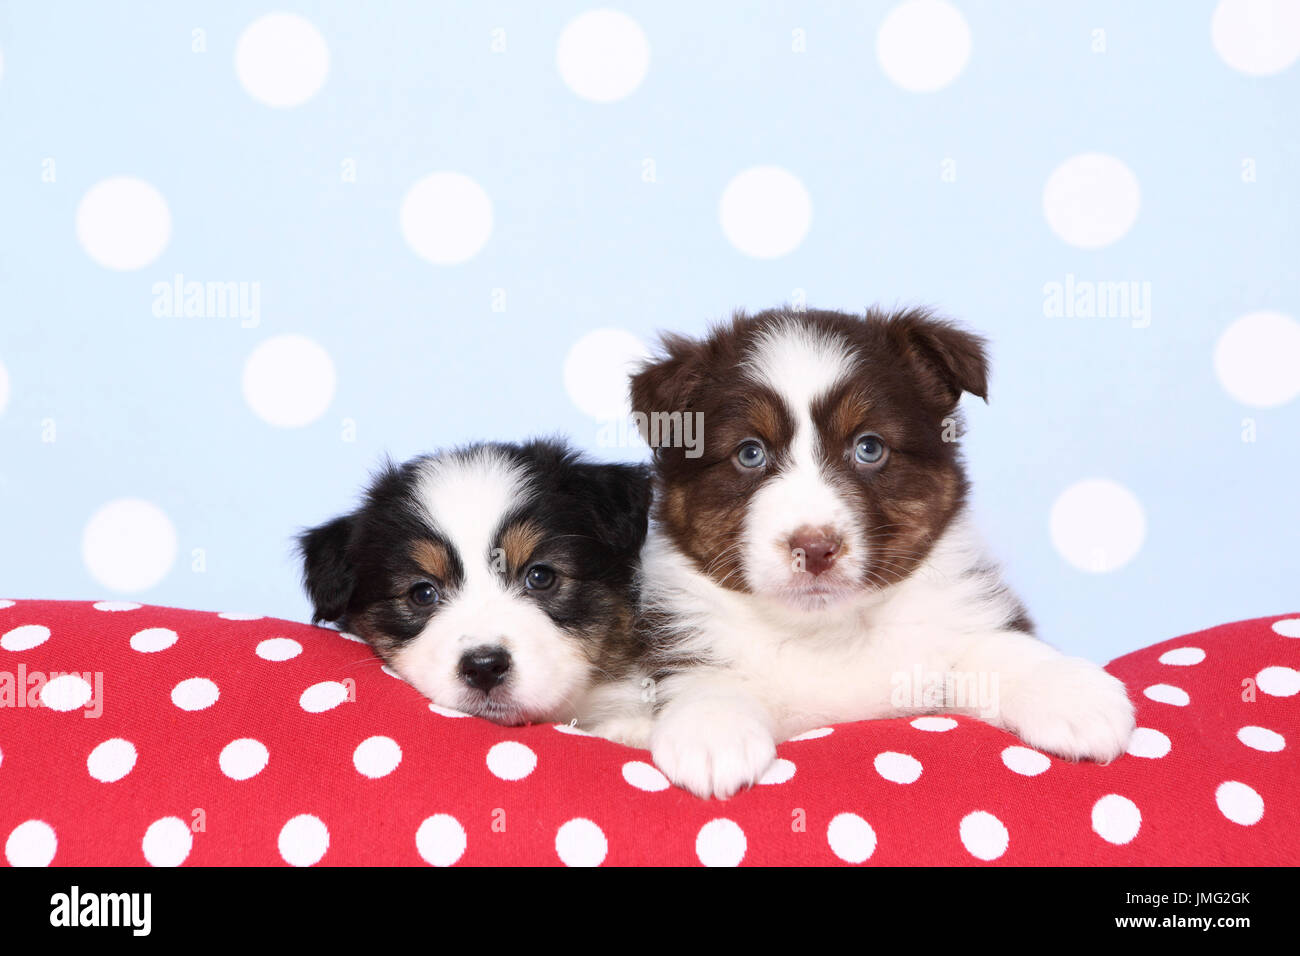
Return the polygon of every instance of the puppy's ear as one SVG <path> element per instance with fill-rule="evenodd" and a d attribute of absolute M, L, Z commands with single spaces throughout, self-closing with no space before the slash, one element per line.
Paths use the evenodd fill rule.
<path fill-rule="evenodd" d="M 935 318 L 925 311 L 910 311 L 893 315 L 887 320 L 886 329 L 892 343 L 919 373 L 934 404 L 947 410 L 955 407 L 962 393 L 967 392 L 987 401 L 988 365 L 985 340 L 949 322 Z"/>
<path fill-rule="evenodd" d="M 617 554 L 623 563 L 636 558 L 646 538 L 651 497 L 651 479 L 648 467 L 637 465 L 609 464 L 581 464 L 577 468 L 577 494 L 594 512 L 593 530 L 598 540 Z"/>
<path fill-rule="evenodd" d="M 630 379 L 630 394 L 632 411 L 646 416 L 656 413 L 687 412 L 706 359 L 704 344 L 682 335 L 667 333 L 661 337 L 661 356 L 648 360 Z M 638 418 L 638 427 L 643 431 L 642 438 L 647 440 L 645 418 Z"/>
<path fill-rule="evenodd" d="M 313 606 L 313 623 L 338 621 L 343 618 L 355 585 L 355 574 L 349 556 L 349 545 L 356 518 L 350 514 L 304 532 L 298 538 L 299 550 L 304 562 L 303 584 Z"/>

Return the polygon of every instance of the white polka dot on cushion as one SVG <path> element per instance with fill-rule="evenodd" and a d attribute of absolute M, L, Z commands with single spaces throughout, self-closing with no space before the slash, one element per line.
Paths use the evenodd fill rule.
<path fill-rule="evenodd" d="M 1171 742 L 1169 737 L 1160 731 L 1149 728 L 1140 727 L 1135 729 L 1131 737 L 1126 751 L 1129 755 L 1143 758 L 1156 759 L 1166 756 L 1171 751 Z"/>
<path fill-rule="evenodd" d="M 1240 742 L 1250 748 L 1264 752 L 1279 752 L 1285 748 L 1285 738 L 1280 734 L 1269 729 L 1257 726 L 1244 726 L 1237 732 L 1237 737 Z"/>
<path fill-rule="evenodd" d="M 436 814 L 425 819 L 418 828 L 415 837 L 417 850 L 422 859 L 431 865 L 441 867 L 452 866 L 463 854 L 467 845 L 466 831 L 456 818 L 447 814 Z"/>
<path fill-rule="evenodd" d="M 649 792 L 656 792 L 668 789 L 671 785 L 667 778 L 655 767 L 642 761 L 631 761 L 624 763 L 622 769 L 622 776 L 627 783 L 638 789 Z"/>
<path fill-rule="evenodd" d="M 10 832 L 5 845 L 5 856 L 11 866 L 18 867 L 44 867 L 50 865 L 57 850 L 58 841 L 54 829 L 47 823 L 40 820 L 29 820 L 20 824 Z"/>
<path fill-rule="evenodd" d="M 1176 686 L 1161 683 L 1146 687 L 1143 692 L 1144 696 L 1154 701 L 1177 706 L 1185 706 L 1189 704 L 1190 698 L 1186 691 Z"/>
<path fill-rule="evenodd" d="M 42 625 L 28 624 L 11 629 L 0 636 L 0 648 L 15 652 L 29 650 L 47 641 L 51 635 L 50 629 Z"/>
<path fill-rule="evenodd" d="M 848 812 L 836 815 L 830 822 L 827 829 L 828 844 L 835 855 L 846 862 L 855 864 L 864 862 L 872 855 L 877 843 L 876 835 L 872 827 L 862 817 Z"/>
<path fill-rule="evenodd" d="M 353 763 L 358 772 L 369 778 L 376 779 L 384 777 L 394 771 L 401 762 L 402 754 L 400 745 L 390 737 L 379 735 L 368 738 L 358 745 L 353 754 Z"/>
<path fill-rule="evenodd" d="M 143 606 L 139 603 L 123 601 L 103 601 L 93 604 L 93 609 L 104 612 L 122 612 L 136 610 Z"/>
<path fill-rule="evenodd" d="M 15 602 L 12 600 L 4 599 L 0 601 L 0 610 L 9 608 L 15 606 Z M 1 404 L 0 408 L 2 408 Z"/>
<path fill-rule="evenodd" d="M 322 820 L 312 814 L 299 814 L 285 823 L 280 832 L 278 839 L 278 847 L 281 857 L 292 866 L 301 867 L 313 866 L 323 858 L 328 849 L 330 836 L 328 829 Z"/>
<path fill-rule="evenodd" d="M 435 703 L 430 703 L 428 709 L 432 712 L 444 717 L 455 719 L 460 718 L 465 718 L 472 715 L 460 711 L 445 707 Z"/>
<path fill-rule="evenodd" d="M 1300 6 L 1292 0 L 1222 0 L 1216 5 L 1211 22 L 1211 35 L 1214 48 L 1220 59 L 1231 68 L 1251 76 L 1271 76 L 1286 70 L 1300 58 Z"/>
<path fill-rule="evenodd" d="M 964 70 L 971 53 L 971 33 L 966 20 L 958 8 L 945 0 L 905 0 L 889 10 L 877 30 L 876 53 L 880 66 L 890 81 L 908 92 L 921 93 L 935 92 L 949 85 Z"/>
<path fill-rule="evenodd" d="M 189 826 L 179 817 L 171 816 L 155 820 L 147 829 L 142 840 L 141 848 L 146 861 L 153 867 L 176 867 L 181 865 L 191 852 L 193 844 L 193 836 Z"/>
<path fill-rule="evenodd" d="M 916 718 L 910 722 L 911 726 L 916 729 L 928 732 L 945 732 L 958 727 L 958 721 L 947 717 L 925 716 Z"/>
<path fill-rule="evenodd" d="M 923 767 L 920 762 L 910 755 L 894 752 L 882 752 L 876 756 L 873 763 L 878 774 L 885 779 L 896 783 L 907 784 L 914 782 L 921 776 Z"/>
<path fill-rule="evenodd" d="M 229 743 L 222 750 L 219 756 L 219 765 L 222 772 L 226 777 L 239 781 L 250 779 L 262 771 L 269 762 L 269 751 L 260 741 L 250 738 L 240 738 Z"/>
<path fill-rule="evenodd" d="M 348 699 L 349 691 L 347 686 L 337 681 L 323 681 L 310 686 L 300 695 L 299 703 L 302 709 L 310 713 L 321 713 L 337 707 Z"/>
<path fill-rule="evenodd" d="M 810 730 L 789 738 L 791 742 L 815 739 L 827 736 L 833 732 L 833 728 L 825 727 Z"/>
<path fill-rule="evenodd" d="M 1207 654 L 1203 649 L 1195 647 L 1183 647 L 1169 650 L 1160 655 L 1158 660 L 1162 664 L 1174 666 L 1190 666 L 1198 664 L 1205 660 Z"/>
<path fill-rule="evenodd" d="M 566 734 L 576 736 L 593 737 L 595 735 L 587 731 L 572 724 L 564 723 L 566 724 L 556 724 L 552 725 L 555 730 Z"/>
<path fill-rule="evenodd" d="M 777 758 L 769 767 L 758 781 L 758 785 L 777 785 L 787 782 L 795 776 L 797 766 L 792 762 L 783 758 Z"/>
<path fill-rule="evenodd" d="M 1282 636 L 1290 638 L 1300 638 L 1300 618 L 1293 618 L 1276 621 L 1272 624 L 1271 629 L 1276 633 Z"/>
<path fill-rule="evenodd" d="M 235 71 L 241 86 L 255 101 L 277 109 L 297 107 L 311 99 L 323 85 L 329 72 L 330 52 L 325 39 L 309 20 L 293 13 L 270 13 L 253 20 L 238 36 L 235 51 Z"/>
<path fill-rule="evenodd" d="M 171 699 L 174 705 L 182 710 L 191 711 L 203 710 L 215 704 L 219 697 L 219 688 L 211 679 L 196 677 L 179 682 L 171 691 Z"/>
<path fill-rule="evenodd" d="M 1300 671 L 1284 666 L 1271 666 L 1263 669 L 1256 676 L 1256 683 L 1259 690 L 1271 696 L 1282 697 L 1289 697 L 1300 693 Z"/>
<path fill-rule="evenodd" d="M 301 643 L 289 638 L 277 637 L 263 640 L 256 647 L 256 655 L 268 661 L 279 662 L 291 659 L 301 654 L 303 650 Z"/>
<path fill-rule="evenodd" d="M 728 818 L 717 818 L 705 824 L 698 832 L 695 847 L 697 857 L 703 865 L 710 867 L 729 867 L 738 866 L 743 859 L 747 848 L 746 836 L 738 824 Z"/>
<path fill-rule="evenodd" d="M 555 57 L 556 65 L 563 81 L 575 94 L 588 101 L 605 104 L 625 98 L 639 87 L 647 73 L 650 60 L 650 47 L 644 31 L 636 21 L 624 13 L 607 9 L 598 9 L 582 13 L 566 24 L 558 39 Z"/>
<path fill-rule="evenodd" d="M 91 777 L 102 782 L 109 783 L 116 782 L 130 773 L 137 761 L 137 752 L 133 743 L 121 738 L 112 738 L 97 745 L 87 757 L 87 769 Z"/>
<path fill-rule="evenodd" d="M 497 778 L 510 781 L 520 780 L 530 775 L 537 765 L 537 755 L 524 744 L 513 741 L 503 741 L 492 746 L 486 755 L 486 762 L 489 769 Z"/>
<path fill-rule="evenodd" d="M 162 254 L 171 237 L 172 221 L 166 200 L 154 186 L 140 179 L 127 176 L 118 176 L 99 181 L 84 194 L 76 209 L 75 229 L 77 240 L 91 259 L 102 267 L 117 271 L 129 271 L 139 269 L 153 262 Z"/>
<path fill-rule="evenodd" d="M 1038 776 L 1050 768 L 1051 762 L 1047 756 L 1033 749 L 1020 746 L 1009 746 L 1002 751 L 1001 756 L 1002 761 L 1006 767 L 1016 773 L 1026 776 Z"/>
<path fill-rule="evenodd" d="M 246 403 L 256 416 L 269 425 L 279 428 L 300 428 L 315 422 L 325 413 L 334 397 L 337 381 L 333 360 L 323 347 L 309 338 L 295 334 L 283 334 L 269 338 L 256 346 L 245 361 L 242 380 L 242 391 Z"/>
<path fill-rule="evenodd" d="M 102 587 L 119 592 L 138 592 L 152 587 L 164 579 L 173 566 L 177 551 L 177 533 L 172 521 L 162 509 L 148 501 L 126 498 L 107 502 L 90 517 L 82 533 L 82 560 L 89 573 Z"/>
<path fill-rule="evenodd" d="M 555 840 L 556 853 L 564 864 L 571 867 L 587 867 L 600 866 L 608 852 L 607 839 L 598 825 L 586 818 L 575 818 L 565 823 L 558 829 Z"/>
<path fill-rule="evenodd" d="M 1004 824 L 994 815 L 986 811 L 974 811 L 964 816 L 959 825 L 959 833 L 961 841 L 969 853 L 980 860 L 989 861 L 999 858 L 1004 854 L 1009 844 L 1009 834 Z"/>
<path fill-rule="evenodd" d="M 1252 787 L 1237 781 L 1227 781 L 1220 784 L 1215 793 L 1215 799 L 1221 813 L 1229 820 L 1240 825 L 1247 826 L 1257 823 L 1263 816 L 1265 807 L 1263 799 Z"/>
<path fill-rule="evenodd" d="M 143 653 L 155 653 L 171 647 L 177 642 L 178 636 L 175 631 L 165 628 L 157 627 L 139 631 L 130 637 L 130 645 L 133 650 Z"/>
<path fill-rule="evenodd" d="M 475 257 L 490 239 L 494 225 L 493 202 L 481 185 L 469 176 L 453 171 L 438 171 L 425 176 L 411 186 L 401 200 L 399 212 L 401 234 L 408 245 L 420 258 L 440 267 L 458 265 Z"/>
<path fill-rule="evenodd" d="M 743 254 L 758 259 L 774 259 L 787 255 L 802 243 L 810 228 L 812 216 L 812 201 L 804 185 L 798 177 L 783 168 L 772 166 L 758 166 L 741 171 L 725 187 L 719 205 L 719 216 L 723 232 L 730 243 Z"/>
<path fill-rule="evenodd" d="M 73 674 L 63 674 L 47 682 L 40 690 L 39 697 L 42 704 L 52 710 L 63 712 L 69 711 L 85 706 L 93 697 L 93 688 L 83 677 Z"/>
<path fill-rule="evenodd" d="M 1112 844 L 1121 845 L 1131 842 L 1139 832 L 1141 824 L 1141 812 L 1132 800 L 1117 794 L 1109 794 L 1096 801 L 1091 812 L 1091 828 L 1101 837 Z"/>
<path fill-rule="evenodd" d="M 363 637 L 344 631 L 336 631 L 331 633 L 333 633 L 342 638 L 351 642 L 363 644 L 367 643 Z"/>
<path fill-rule="evenodd" d="M 258 614 L 243 612 L 235 612 L 227 611 L 225 612 L 219 612 L 217 616 L 221 619 L 233 621 L 246 621 L 261 620 L 263 616 Z"/>

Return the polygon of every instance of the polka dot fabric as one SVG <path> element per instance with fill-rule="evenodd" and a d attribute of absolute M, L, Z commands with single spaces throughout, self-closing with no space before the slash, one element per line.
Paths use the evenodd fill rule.
<path fill-rule="evenodd" d="M 779 746 L 780 761 L 758 786 L 726 802 L 703 802 L 667 784 L 644 753 L 553 725 L 507 728 L 441 711 L 383 669 L 367 648 L 336 632 L 273 619 L 156 607 L 20 600 L 0 603 L 0 838 L 9 865 L 707 865 L 1300 864 L 1300 615 L 1236 622 L 1149 647 L 1113 661 L 1108 669 L 1129 684 L 1141 728 L 1128 754 L 1108 765 L 1072 764 L 1039 754 L 992 727 L 966 718 L 912 718 L 825 727 Z M 75 676 L 93 695 L 44 693 L 56 675 Z M 1148 687 L 1173 687 L 1182 694 L 1145 694 Z"/>

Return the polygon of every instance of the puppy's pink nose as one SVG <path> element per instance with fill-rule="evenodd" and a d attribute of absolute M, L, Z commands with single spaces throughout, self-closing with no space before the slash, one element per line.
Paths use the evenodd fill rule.
<path fill-rule="evenodd" d="M 842 537 L 830 528 L 817 528 L 803 527 L 793 533 L 788 541 L 796 571 L 803 571 L 814 576 L 819 576 L 828 570 L 834 563 L 842 549 Z"/>

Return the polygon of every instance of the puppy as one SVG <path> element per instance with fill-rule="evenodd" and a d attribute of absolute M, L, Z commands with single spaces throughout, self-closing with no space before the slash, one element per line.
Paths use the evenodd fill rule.
<path fill-rule="evenodd" d="M 964 391 L 986 399 L 987 365 L 983 340 L 920 310 L 893 313 L 773 312 L 736 316 L 698 341 L 672 335 L 632 379 L 631 392 L 639 423 L 678 412 L 703 416 L 703 450 L 691 455 L 661 439 L 655 453 L 657 476 L 655 518 L 642 558 L 641 602 L 656 654 L 656 719 L 650 742 L 655 762 L 673 782 L 701 796 L 725 797 L 759 779 L 775 757 L 775 743 L 824 724 L 941 711 L 970 713 L 1016 733 L 1030 745 L 1066 758 L 1107 761 L 1123 753 L 1134 725 L 1134 710 L 1122 684 L 1093 663 L 1064 655 L 1036 639 L 1028 616 L 978 542 L 964 505 L 968 485 L 958 453 L 958 400 Z"/>
<path fill-rule="evenodd" d="M 365 639 L 394 672 L 439 705 L 506 724 L 570 722 L 603 736 L 643 740 L 650 717 L 640 662 L 644 654 L 634 629 L 634 577 L 647 526 L 651 480 L 643 467 L 587 463 L 559 443 L 539 441 L 524 445 L 483 444 L 386 467 L 374 478 L 358 510 L 300 535 L 305 587 L 314 607 L 313 622 L 335 622 Z"/>

